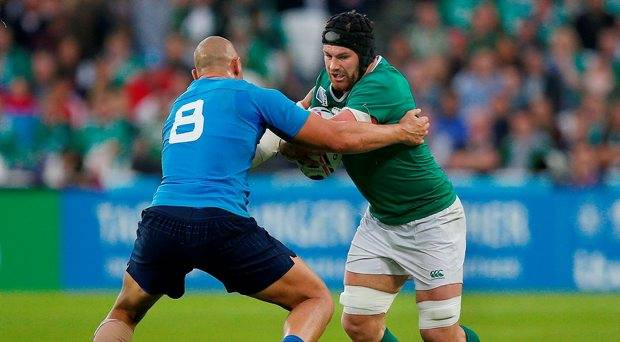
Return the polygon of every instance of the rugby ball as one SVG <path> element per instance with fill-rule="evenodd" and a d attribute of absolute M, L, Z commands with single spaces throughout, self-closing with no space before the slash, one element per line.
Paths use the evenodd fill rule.
<path fill-rule="evenodd" d="M 312 155 L 308 157 L 317 163 L 314 165 L 308 165 L 297 160 L 296 163 L 301 172 L 307 177 L 314 180 L 321 180 L 331 175 L 342 163 L 342 155 L 337 153 L 321 153 L 323 154 Z M 337 113 L 338 109 L 335 109 L 335 112 L 323 107 L 313 107 L 308 110 L 313 113 L 320 116 L 325 119 L 330 119 Z"/>

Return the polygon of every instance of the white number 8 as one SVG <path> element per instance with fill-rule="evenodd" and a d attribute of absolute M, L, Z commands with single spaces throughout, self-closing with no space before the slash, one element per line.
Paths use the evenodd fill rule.
<path fill-rule="evenodd" d="M 191 142 L 199 139 L 203 132 L 204 119 L 203 112 L 203 107 L 204 101 L 200 99 L 182 106 L 176 111 L 173 125 L 170 133 L 169 142 L 171 144 L 178 143 Z M 181 133 L 177 133 L 177 130 L 180 126 L 192 124 L 194 125 L 193 130 Z M 182 113 L 192 111 L 192 113 L 184 116 Z"/>

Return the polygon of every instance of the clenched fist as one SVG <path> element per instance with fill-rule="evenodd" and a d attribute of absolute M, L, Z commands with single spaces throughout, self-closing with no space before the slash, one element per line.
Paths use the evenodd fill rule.
<path fill-rule="evenodd" d="M 403 131 L 403 143 L 410 145 L 418 145 L 423 143 L 425 138 L 428 134 L 430 125 L 428 117 L 424 116 L 419 116 L 422 110 L 418 109 L 414 109 L 409 111 L 403 116 L 399 122 L 399 125 Z"/>

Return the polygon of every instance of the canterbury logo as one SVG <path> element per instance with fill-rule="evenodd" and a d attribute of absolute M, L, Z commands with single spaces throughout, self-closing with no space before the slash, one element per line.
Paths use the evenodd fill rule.
<path fill-rule="evenodd" d="M 434 279 L 444 278 L 443 270 L 434 270 L 430 272 L 430 275 L 433 280 Z"/>

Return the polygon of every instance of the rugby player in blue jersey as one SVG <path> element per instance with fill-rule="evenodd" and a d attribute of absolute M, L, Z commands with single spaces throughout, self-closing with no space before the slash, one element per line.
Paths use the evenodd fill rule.
<path fill-rule="evenodd" d="M 259 140 L 267 127 L 286 140 L 292 140 L 312 148 L 341 153 L 359 153 L 398 143 L 421 144 L 428 130 L 428 119 L 415 117 L 417 112 L 411 111 L 396 125 L 376 125 L 365 123 L 328 121 L 297 106 L 277 90 L 260 88 L 242 80 L 242 70 L 240 59 L 231 43 L 223 38 L 214 36 L 201 41 L 194 53 L 194 80 L 172 105 L 170 113 L 163 125 L 162 180 L 154 196 L 151 206 L 143 211 L 134 246 L 123 281 L 123 287 L 111 311 L 95 332 L 94 341 L 130 341 L 135 327 L 151 306 L 164 294 L 172 298 L 180 298 L 184 292 L 185 275 L 195 268 L 207 272 L 223 283 L 228 292 L 236 292 L 278 305 L 290 311 L 284 325 L 284 341 L 316 341 L 323 332 L 333 313 L 333 305 L 330 294 L 322 281 L 288 248 L 271 236 L 250 217 L 247 210 L 249 191 L 247 177 Z"/>

